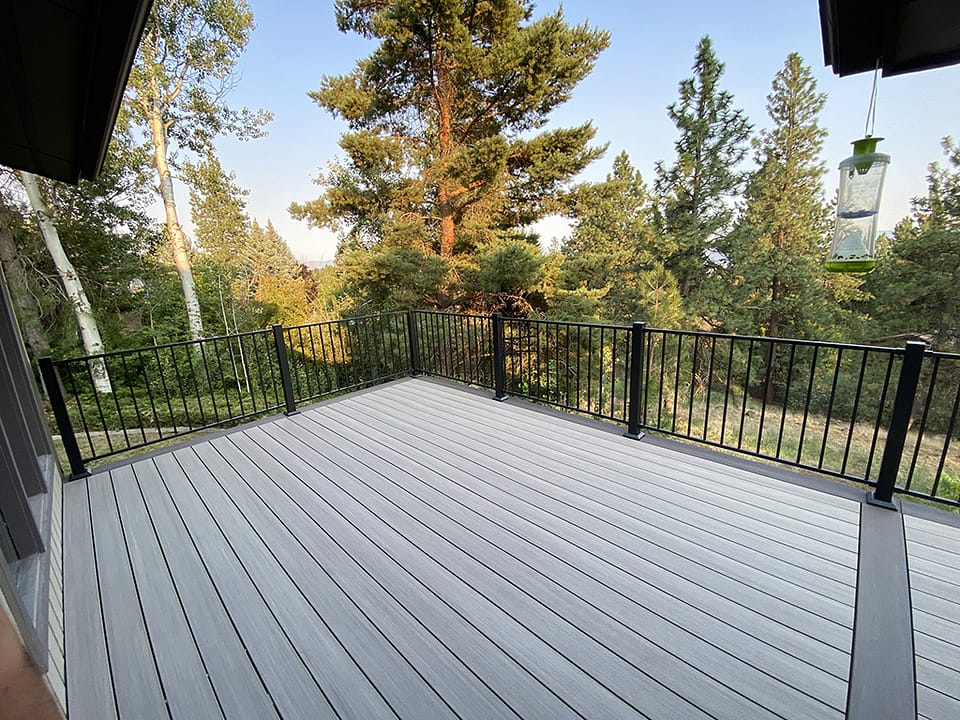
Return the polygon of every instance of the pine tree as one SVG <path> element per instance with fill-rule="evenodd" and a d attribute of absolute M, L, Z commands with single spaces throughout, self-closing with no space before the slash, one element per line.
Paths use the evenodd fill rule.
<path fill-rule="evenodd" d="M 585 299 L 595 297 L 600 301 L 596 311 L 597 318 L 615 322 L 626 322 L 642 319 L 659 327 L 672 327 L 678 324 L 683 316 L 682 304 L 673 274 L 663 266 L 663 259 L 670 256 L 674 250 L 669 241 L 658 234 L 654 228 L 652 200 L 639 172 L 631 165 L 628 155 L 623 151 L 614 161 L 612 172 L 602 182 L 582 184 L 572 192 L 569 213 L 576 221 L 573 235 L 563 243 L 564 262 L 561 281 L 564 291 L 577 293 Z M 587 303 L 581 306 L 588 311 L 592 307 Z M 563 293 L 566 304 L 572 299 Z"/>
<path fill-rule="evenodd" d="M 732 201 L 743 188 L 744 174 L 739 166 L 746 154 L 751 127 L 742 111 L 734 107 L 732 95 L 718 86 L 725 66 L 718 60 L 708 35 L 699 41 L 693 67 L 694 77 L 683 80 L 679 86 L 679 100 L 668 107 L 668 114 L 681 134 L 675 144 L 677 158 L 670 167 L 658 162 L 656 188 L 659 199 L 658 218 L 659 230 L 677 247 L 665 265 L 676 277 L 683 297 L 693 314 L 700 314 L 700 299 L 710 253 L 716 242 L 729 228 L 734 215 Z"/>
<path fill-rule="evenodd" d="M 254 219 L 249 237 L 238 253 L 238 258 L 243 267 L 243 272 L 237 284 L 241 286 L 240 292 L 260 303 L 263 309 L 260 318 L 260 326 L 277 322 L 295 324 L 305 321 L 306 311 L 306 294 L 301 265 L 295 258 L 287 245 L 269 220 L 264 228 Z"/>
<path fill-rule="evenodd" d="M 249 237 L 238 252 L 238 258 L 248 270 L 254 287 L 266 277 L 275 277 L 290 280 L 297 278 L 300 271 L 300 264 L 293 255 L 288 246 L 276 230 L 269 219 L 265 227 L 253 220 Z"/>
<path fill-rule="evenodd" d="M 947 165 L 934 163 L 930 166 L 927 197 L 915 199 L 913 217 L 898 224 L 888 251 L 879 257 L 875 270 L 867 277 L 866 288 L 877 298 L 872 305 L 875 338 L 876 334 L 893 335 L 908 334 L 928 338 L 932 346 L 940 351 L 960 351 L 960 308 L 958 304 L 958 289 L 960 285 L 960 144 L 947 137 L 942 141 Z"/>
<path fill-rule="evenodd" d="M 226 172 L 211 149 L 199 164 L 185 166 L 184 177 L 189 186 L 189 196 L 194 234 L 197 243 L 216 263 L 231 264 L 236 262 L 238 253 L 249 237 L 251 222 L 246 210 L 246 199 L 250 192 L 236 184 L 236 174 Z"/>
<path fill-rule="evenodd" d="M 819 124 L 818 118 L 827 96 L 817 91 L 816 81 L 798 53 L 790 54 L 775 78 L 766 105 L 773 126 L 762 131 L 754 141 L 758 169 L 751 177 L 745 194 L 747 206 L 735 230 L 719 244 L 725 260 L 711 284 L 715 301 L 715 322 L 727 331 L 781 337 L 814 337 L 822 339 L 834 336 L 837 308 L 823 264 L 826 238 L 830 228 L 829 210 L 824 200 L 823 180 L 826 169 L 821 157 L 826 132 Z"/>
<path fill-rule="evenodd" d="M 585 25 L 570 27 L 560 11 L 531 22 L 532 3 L 527 0 L 494 0 L 479 3 L 462 0 L 395 0 L 373 3 L 362 0 L 338 0 L 335 4 L 339 29 L 379 41 L 378 48 L 348 75 L 324 78 L 321 89 L 309 95 L 323 108 L 346 121 L 350 129 L 339 142 L 347 158 L 318 180 L 325 190 L 318 200 L 290 207 L 294 215 L 344 232 L 345 247 L 368 248 L 378 243 L 436 253 L 447 259 L 496 238 L 501 232 L 529 225 L 551 208 L 564 184 L 603 151 L 588 146 L 595 133 L 591 125 L 531 133 L 545 124 L 551 111 L 569 98 L 574 87 L 590 72 L 598 54 L 608 45 L 609 35 Z"/>

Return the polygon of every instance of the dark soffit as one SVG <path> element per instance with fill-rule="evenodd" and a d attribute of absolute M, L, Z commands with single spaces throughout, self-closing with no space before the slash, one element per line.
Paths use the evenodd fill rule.
<path fill-rule="evenodd" d="M 152 0 L 11 0 L 0 5 L 0 164 L 72 183 L 95 177 L 103 162 L 130 70 Z"/>
<path fill-rule="evenodd" d="M 836 74 L 843 76 L 874 70 L 879 65 L 884 76 L 903 74 L 960 63 L 960 0 L 819 0 L 821 25 L 825 64 L 831 66 Z"/>

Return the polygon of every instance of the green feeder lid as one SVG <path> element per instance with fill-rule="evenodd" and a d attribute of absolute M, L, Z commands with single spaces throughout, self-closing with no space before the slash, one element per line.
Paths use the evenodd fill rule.
<path fill-rule="evenodd" d="M 885 138 L 868 136 L 852 142 L 854 146 L 854 155 L 870 154 L 876 152 L 877 144 Z"/>
<path fill-rule="evenodd" d="M 863 161 L 855 163 L 857 173 L 862 175 L 869 171 L 875 159 L 884 158 L 889 163 L 889 156 L 876 153 L 877 144 L 885 138 L 867 136 L 858 140 L 852 142 L 854 149 L 853 158 L 857 158 L 860 156 L 872 156 L 869 158 L 864 158 Z"/>

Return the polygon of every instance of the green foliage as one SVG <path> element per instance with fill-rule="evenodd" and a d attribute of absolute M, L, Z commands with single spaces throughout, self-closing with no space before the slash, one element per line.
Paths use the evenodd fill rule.
<path fill-rule="evenodd" d="M 183 175 L 190 189 L 189 195 L 195 242 L 217 262 L 227 264 L 235 263 L 238 255 L 251 234 L 251 222 L 246 210 L 246 201 L 249 191 L 236 185 L 236 174 L 225 172 L 213 151 L 209 149 L 201 163 L 185 165 Z"/>
<path fill-rule="evenodd" d="M 817 91 L 815 78 L 796 53 L 789 55 L 774 80 L 766 105 L 773 127 L 762 131 L 753 143 L 759 168 L 751 175 L 745 194 L 746 206 L 736 228 L 717 244 L 724 259 L 711 281 L 713 325 L 730 332 L 785 337 L 835 339 L 842 325 L 848 322 L 831 289 L 856 289 L 843 284 L 844 278 L 832 279 L 822 266 L 831 219 L 823 195 L 824 166 L 820 157 L 826 132 L 817 122 L 827 96 Z"/>
<path fill-rule="evenodd" d="M 877 298 L 870 308 L 876 329 L 884 335 L 914 335 L 928 340 L 937 349 L 949 351 L 960 350 L 960 309 L 957 304 L 960 281 L 960 146 L 949 137 L 944 139 L 943 146 L 947 159 L 946 167 L 934 162 L 930 167 L 927 197 L 915 199 L 913 217 L 898 224 L 888 250 L 880 254 L 876 268 L 867 278 L 866 289 Z"/>
<path fill-rule="evenodd" d="M 127 118 L 121 113 L 100 176 L 94 181 L 83 180 L 76 186 L 50 180 L 38 179 L 42 194 L 53 215 L 64 250 L 76 269 L 88 297 L 106 349 L 126 348 L 138 338 L 141 325 L 141 299 L 138 292 L 151 261 L 148 257 L 160 243 L 161 237 L 158 227 L 146 214 L 152 198 L 148 178 L 148 159 L 142 147 L 135 143 L 128 131 Z M 32 213 L 17 183 L 8 183 L 0 194 L 18 263 L 25 271 L 18 289 L 26 292 L 35 304 L 38 325 L 29 330 L 38 332 L 47 340 L 52 354 L 62 356 L 83 353 L 74 312 L 65 295 Z"/>
<path fill-rule="evenodd" d="M 421 307 L 438 307 L 442 301 L 442 287 L 449 269 L 448 261 L 432 253 L 425 253 L 414 248 L 392 247 L 379 247 L 372 250 L 367 250 L 360 248 L 344 251 L 338 259 L 338 269 L 346 291 L 355 298 L 352 312 L 363 313 Z"/>
<path fill-rule="evenodd" d="M 337 0 L 336 10 L 339 29 L 379 41 L 377 48 L 348 75 L 324 77 L 321 89 L 309 94 L 323 108 L 342 119 L 350 126 L 339 142 L 346 157 L 317 180 L 324 190 L 319 200 L 291 206 L 294 215 L 342 232 L 346 248 L 369 247 L 381 243 L 452 257 L 498 238 L 499 233 L 531 223 L 553 208 L 565 183 L 602 152 L 589 146 L 595 130 L 589 125 L 530 134 L 544 125 L 551 110 L 568 99 L 574 87 L 590 72 L 597 55 L 608 45 L 609 35 L 585 25 L 567 26 L 560 11 L 532 22 L 530 2 L 515 0 L 469 3 L 459 0 L 396 0 L 376 4 L 357 0 Z"/>
<path fill-rule="evenodd" d="M 289 280 L 298 277 L 300 270 L 300 264 L 269 220 L 264 228 L 254 219 L 249 237 L 242 247 L 238 249 L 238 259 L 249 271 L 252 284 L 256 287 L 266 278 L 273 276 Z"/>
<path fill-rule="evenodd" d="M 674 273 L 691 314 L 699 316 L 702 286 L 707 276 L 708 252 L 729 227 L 734 216 L 732 201 L 743 188 L 744 175 L 739 165 L 746 155 L 751 126 L 742 111 L 734 107 L 732 94 L 720 88 L 719 81 L 725 66 L 718 60 L 708 35 L 699 41 L 693 66 L 694 76 L 680 82 L 678 101 L 668 106 L 668 114 L 680 133 L 675 145 L 677 156 L 672 165 L 657 163 L 658 229 L 677 248 L 666 261 L 666 267 Z"/>
<path fill-rule="evenodd" d="M 235 110 L 224 105 L 224 99 L 234 82 L 233 71 L 254 27 L 252 12 L 245 0 L 167 0 L 153 4 L 128 82 L 127 91 L 128 107 L 133 120 L 147 126 L 156 118 L 162 123 L 166 135 L 184 148 L 202 155 L 209 151 L 216 135 L 233 134 L 243 139 L 260 136 L 271 115 L 265 111 Z"/>
<path fill-rule="evenodd" d="M 471 285 L 481 293 L 481 297 L 472 305 L 487 312 L 502 312 L 509 316 L 527 316 L 535 309 L 544 307 L 542 285 L 546 275 L 545 259 L 535 238 L 519 238 L 507 239 L 482 246 L 474 256 L 475 268 L 468 275 L 467 288 Z"/>
<path fill-rule="evenodd" d="M 675 327 L 683 317 L 682 303 L 675 278 L 663 265 L 662 258 L 669 256 L 675 247 L 669 240 L 658 234 L 654 226 L 652 201 L 639 172 L 633 168 L 626 153 L 621 153 L 614 161 L 613 171 L 603 182 L 579 185 L 571 195 L 569 212 L 577 221 L 573 234 L 563 245 L 565 260 L 561 274 L 562 288 L 579 295 L 564 295 L 567 314 L 579 306 L 585 313 L 583 320 L 595 317 L 614 322 L 629 322 L 642 319 L 659 327 Z M 600 307 L 592 307 L 591 293 L 595 293 Z"/>

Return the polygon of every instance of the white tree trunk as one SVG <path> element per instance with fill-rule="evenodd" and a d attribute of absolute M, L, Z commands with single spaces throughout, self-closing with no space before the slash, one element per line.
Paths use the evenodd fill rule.
<path fill-rule="evenodd" d="M 171 243 L 174 263 L 181 281 L 191 338 L 197 340 L 204 338 L 200 307 L 189 255 L 189 243 L 179 221 L 174 194 L 172 179 L 167 158 L 167 138 L 159 107 L 155 107 L 149 118 L 154 154 L 154 165 L 158 175 L 160 193 L 164 206 L 166 224 Z"/>
<path fill-rule="evenodd" d="M 36 215 L 41 234 L 47 249 L 50 254 L 76 318 L 85 352 L 89 355 L 99 355 L 105 349 L 89 302 L 76 271 L 64 250 L 52 215 L 41 195 L 36 176 L 26 172 L 20 172 L 19 176 L 25 189 L 31 206 Z M 112 388 L 105 362 L 101 357 L 90 361 L 90 368 L 95 389 L 100 393 L 112 393 Z"/>

